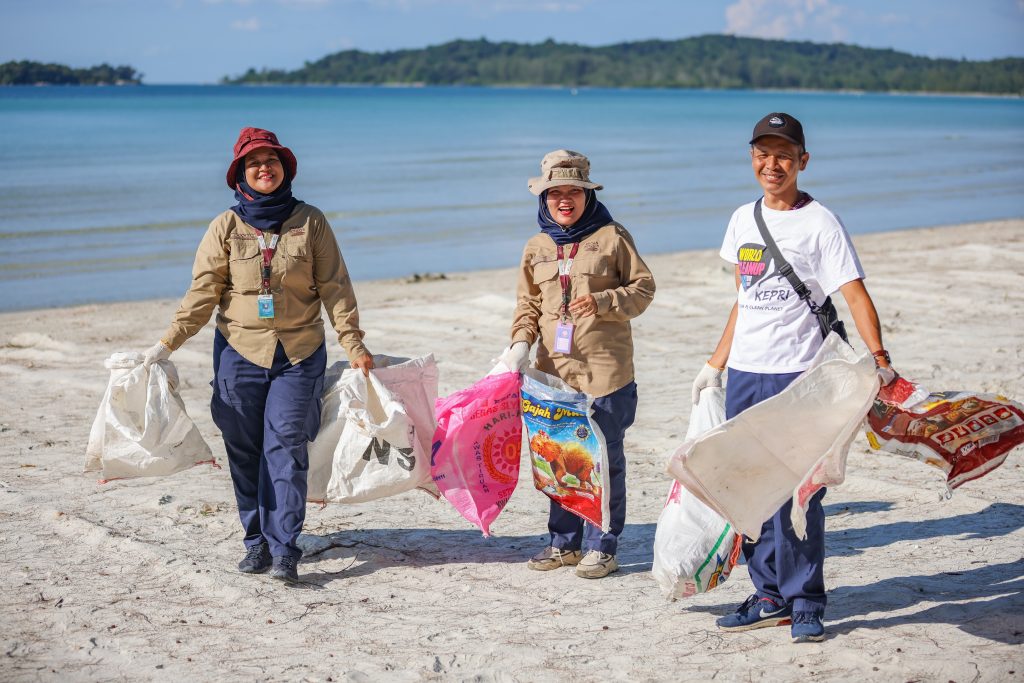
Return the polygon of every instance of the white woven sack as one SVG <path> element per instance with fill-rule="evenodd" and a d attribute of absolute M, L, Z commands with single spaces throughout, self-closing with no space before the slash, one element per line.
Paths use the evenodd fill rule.
<path fill-rule="evenodd" d="M 798 536 L 805 535 L 807 501 L 821 487 L 843 483 L 848 450 L 878 392 L 878 382 L 871 356 L 859 355 L 834 332 L 824 341 L 808 369 L 780 393 L 743 411 L 737 416 L 699 436 L 685 441 L 670 459 L 668 470 L 684 487 L 732 523 L 739 532 L 755 541 L 759 537 L 761 525 L 790 497 L 794 500 L 791 521 Z"/>
<path fill-rule="evenodd" d="M 347 401 L 343 396 L 355 394 L 355 386 L 361 371 L 351 369 L 347 361 L 339 361 L 328 368 L 325 374 L 324 388 L 322 396 L 320 426 L 315 440 L 308 444 L 307 501 L 322 503 L 326 502 L 327 489 L 331 477 L 335 452 L 344 429 Z M 374 361 L 376 365 L 379 359 L 375 357 Z"/>
<path fill-rule="evenodd" d="M 428 356 L 372 370 L 367 378 L 359 371 L 346 370 L 338 387 L 339 410 L 343 413 L 343 424 L 334 452 L 330 477 L 324 496 L 325 502 L 358 503 L 393 495 L 430 484 L 430 442 L 435 424 L 432 406 L 437 396 L 437 370 L 433 356 Z"/>
<path fill-rule="evenodd" d="M 142 365 L 143 357 L 140 353 L 115 353 L 103 363 L 110 372 L 108 385 L 90 432 L 86 453 L 85 471 L 100 471 L 103 479 L 111 479 L 169 475 L 200 463 L 212 461 L 211 449 L 187 413 L 183 402 L 177 392 L 178 378 L 175 366 L 168 359 L 152 364 L 148 369 Z"/>

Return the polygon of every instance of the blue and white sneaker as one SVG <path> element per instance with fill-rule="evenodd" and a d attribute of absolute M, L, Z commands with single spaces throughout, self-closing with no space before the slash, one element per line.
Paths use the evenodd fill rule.
<path fill-rule="evenodd" d="M 793 643 L 812 642 L 819 642 L 824 640 L 825 632 L 823 624 L 820 615 L 814 612 L 801 611 L 793 612 L 791 631 L 791 638 Z"/>
<path fill-rule="evenodd" d="M 725 631 L 743 631 L 766 627 L 785 625 L 791 623 L 792 607 L 788 605 L 780 607 L 777 603 L 768 598 L 761 598 L 755 594 L 748 597 L 740 607 L 734 613 L 718 618 L 715 623 L 719 629 Z"/>

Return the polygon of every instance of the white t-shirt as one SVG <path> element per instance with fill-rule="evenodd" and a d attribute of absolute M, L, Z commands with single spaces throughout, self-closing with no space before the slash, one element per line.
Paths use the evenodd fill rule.
<path fill-rule="evenodd" d="M 764 243 L 754 218 L 754 202 L 738 208 L 732 216 L 720 252 L 722 258 L 739 266 L 738 313 L 728 366 L 741 371 L 770 374 L 800 372 L 806 369 L 823 340 L 816 319 L 805 302 L 799 298 L 787 279 L 777 272 L 777 264 Z M 865 276 L 847 231 L 837 216 L 816 200 L 797 210 L 779 211 L 762 206 L 763 217 L 769 232 L 796 273 L 810 290 L 812 300 L 819 304 L 845 284 Z"/>

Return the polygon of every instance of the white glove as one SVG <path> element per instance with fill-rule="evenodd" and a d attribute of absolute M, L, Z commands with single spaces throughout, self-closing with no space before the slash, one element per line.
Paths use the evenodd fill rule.
<path fill-rule="evenodd" d="M 144 353 L 144 358 L 143 363 L 144 367 L 148 368 L 154 363 L 159 361 L 168 359 L 172 352 L 170 349 L 161 342 L 159 342 Z"/>
<path fill-rule="evenodd" d="M 524 341 L 518 341 L 505 348 L 498 358 L 497 361 L 507 367 L 510 372 L 517 372 L 522 373 L 526 368 L 529 363 L 530 345 Z"/>
<path fill-rule="evenodd" d="M 713 367 L 706 362 L 698 374 L 693 383 L 692 390 L 692 400 L 694 405 L 699 405 L 700 394 L 701 390 L 711 387 L 722 387 L 721 381 L 722 371 Z"/>
<path fill-rule="evenodd" d="M 880 386 L 884 387 L 887 386 L 897 379 L 898 375 L 892 367 L 880 367 L 876 367 L 876 373 L 879 379 Z"/>

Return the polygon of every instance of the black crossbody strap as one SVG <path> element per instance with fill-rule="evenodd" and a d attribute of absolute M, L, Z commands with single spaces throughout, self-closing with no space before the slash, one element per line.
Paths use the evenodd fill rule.
<path fill-rule="evenodd" d="M 785 258 L 768 230 L 762 215 L 762 199 L 759 198 L 754 207 L 754 215 L 757 226 L 767 248 L 772 252 L 777 264 L 777 271 L 788 280 L 800 299 L 804 300 L 816 315 L 820 309 L 811 298 L 810 290 L 794 271 L 792 267 Z"/>

